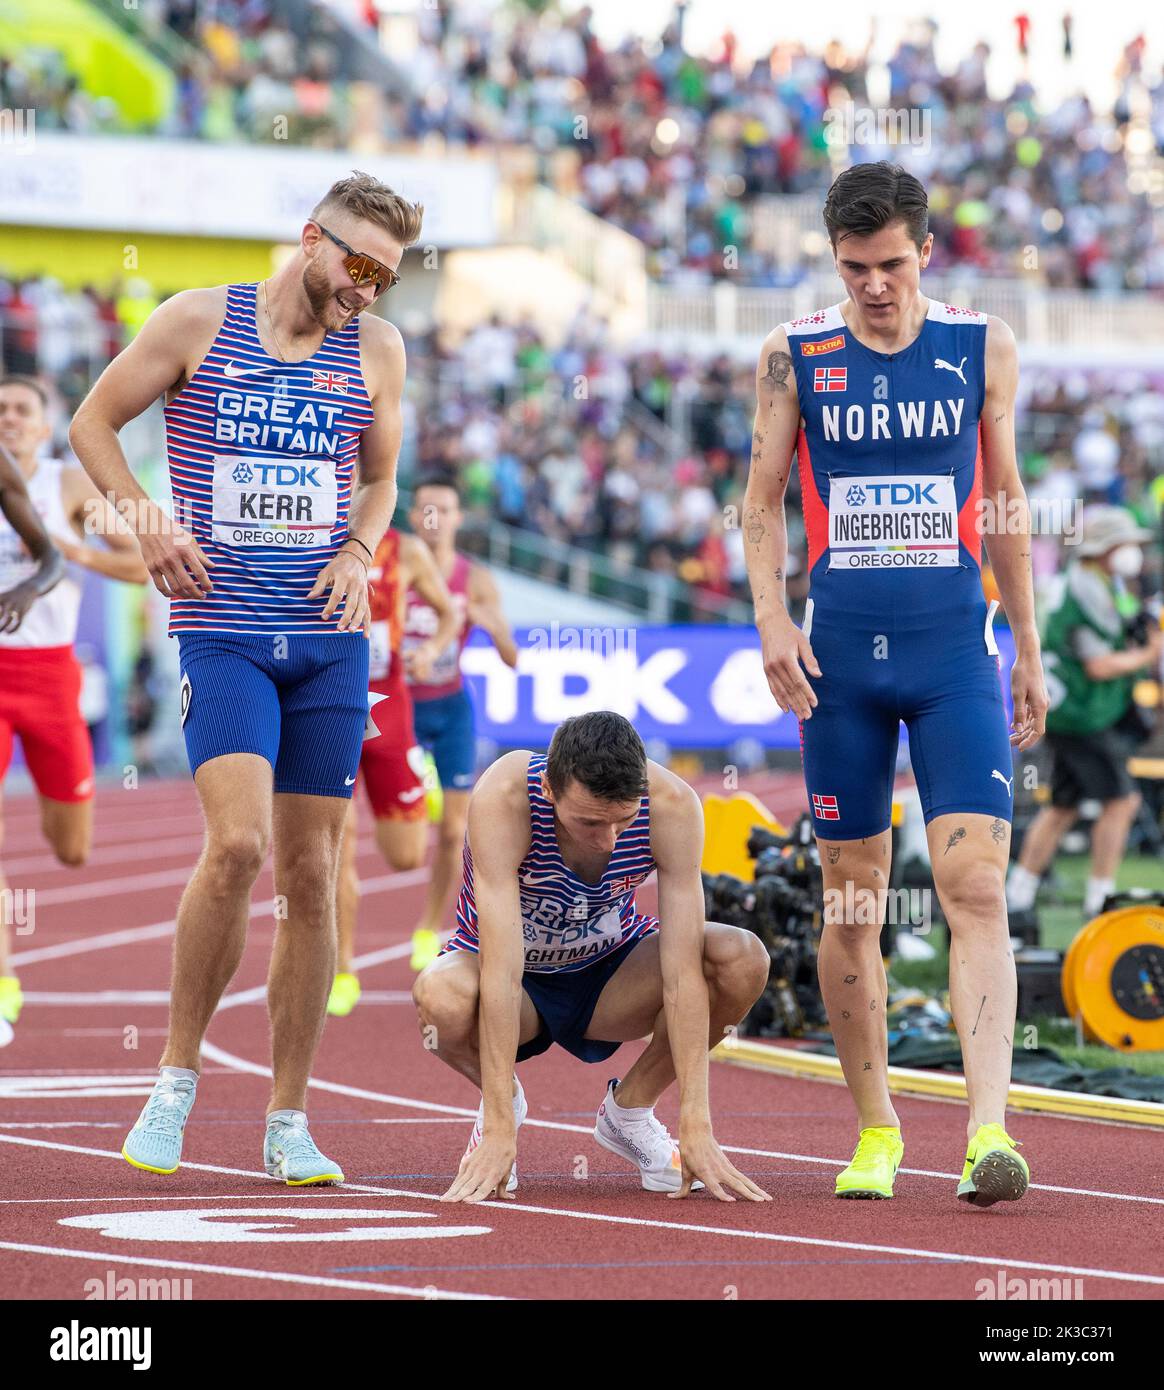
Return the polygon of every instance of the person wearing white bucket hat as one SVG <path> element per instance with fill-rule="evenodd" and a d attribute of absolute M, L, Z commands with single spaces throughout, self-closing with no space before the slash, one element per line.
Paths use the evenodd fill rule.
<path fill-rule="evenodd" d="M 1127 731 L 1127 719 L 1134 714 L 1132 688 L 1138 675 L 1159 668 L 1164 637 L 1158 622 L 1147 624 L 1142 638 L 1129 629 L 1128 617 L 1136 607 L 1124 584 L 1142 571 L 1143 546 L 1155 538 L 1126 509 L 1101 505 L 1085 514 L 1082 541 L 1062 580 L 1062 593 L 1047 620 L 1043 656 L 1051 704 L 1047 718 L 1047 741 L 1053 757 L 1051 804 L 1040 811 L 1027 831 L 1019 858 L 1008 877 L 1007 900 L 1011 912 L 1032 907 L 1039 882 L 1084 799 L 1100 800 L 1103 807 L 1092 834 L 1091 867 L 1083 905 L 1085 919 L 1097 915 L 1115 885 L 1115 878 L 1141 798 L 1126 764 L 1136 738 Z"/>

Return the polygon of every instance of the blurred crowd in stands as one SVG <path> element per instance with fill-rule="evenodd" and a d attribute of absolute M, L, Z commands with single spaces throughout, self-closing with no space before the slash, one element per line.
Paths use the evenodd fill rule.
<path fill-rule="evenodd" d="M 178 96 L 164 133 L 215 140 L 276 138 L 353 149 L 353 111 L 374 95 L 375 117 L 359 129 L 380 143 L 437 139 L 453 145 L 516 145 L 538 151 L 542 177 L 643 241 L 652 273 L 672 280 L 767 285 L 792 284 L 805 274 L 820 248 L 759 249 L 752 236 L 758 201 L 794 194 L 822 195 L 842 161 L 891 157 L 907 165 L 929 187 L 936 270 L 956 265 L 986 274 L 1035 273 L 1048 286 L 1164 291 L 1164 245 L 1153 239 L 1153 212 L 1136 159 L 1164 157 L 1164 89 L 1159 60 L 1148 63 L 1143 39 L 1130 36 L 1107 102 L 1094 106 L 1082 95 L 1048 108 L 1028 81 L 999 101 L 986 90 L 991 47 L 981 42 L 950 71 L 936 62 L 932 20 L 907 26 L 885 70 L 872 73 L 869 41 L 829 44 L 821 53 L 780 42 L 758 63 L 743 62 L 730 33 L 712 58 L 692 56 L 682 46 L 684 4 L 657 40 L 634 39 L 608 49 L 596 38 L 586 6 L 562 14 L 553 2 L 536 14 L 524 5 L 416 7 L 414 45 L 400 49 L 399 28 L 386 27 L 382 82 L 347 82 L 354 38 L 324 3 L 291 7 L 287 0 L 139 0 L 140 32 L 168 42 L 178 71 Z M 116 128 L 120 118 L 110 100 L 88 98 L 53 53 L 0 61 L 0 106 L 34 106 L 44 126 L 86 131 Z M 890 109 L 923 113 L 925 138 L 904 146 L 864 143 L 849 150 L 830 142 L 825 120 L 848 104 L 869 107 L 871 85 Z M 1150 102 L 1151 149 L 1129 151 L 1127 137 L 1135 96 Z M 344 20 L 375 40 L 375 6 L 368 0 L 342 4 Z M 1073 60 L 1068 17 L 1061 28 L 1064 62 Z M 290 125 L 276 135 L 279 115 Z"/>
<path fill-rule="evenodd" d="M 675 576 L 708 600 L 748 597 L 740 523 L 755 400 L 754 361 L 688 351 L 615 350 L 602 320 L 582 313 L 559 346 L 549 346 L 533 323 L 488 320 L 454 344 L 437 329 L 408 337 L 409 371 L 400 477 L 403 490 L 425 472 L 452 470 L 459 479 L 471 523 L 497 521 L 545 539 L 588 550 L 614 564 Z M 1132 506 L 1146 524 L 1159 528 L 1164 500 L 1164 374 L 1118 369 L 1032 366 L 1021 373 L 1017 428 L 1021 468 L 1033 504 L 1108 502 Z M 66 292 L 54 280 L 9 280 L 0 275 L 0 361 L 5 372 L 37 372 L 58 397 L 58 447 L 69 415 L 105 361 L 157 301 L 147 285 L 131 280 L 111 295 Z M 796 471 L 789 487 L 789 594 L 794 604 L 808 588 Z M 1034 545 L 1036 574 L 1042 578 L 1062 566 L 1061 539 L 1044 535 Z"/>

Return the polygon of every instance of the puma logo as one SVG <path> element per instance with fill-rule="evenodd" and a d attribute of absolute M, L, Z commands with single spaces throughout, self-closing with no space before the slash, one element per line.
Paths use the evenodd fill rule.
<path fill-rule="evenodd" d="M 1005 784 L 1009 794 L 1013 795 L 1012 791 L 1013 773 L 1011 778 L 1007 779 L 998 769 L 992 769 L 992 779 L 996 778 Z"/>
<path fill-rule="evenodd" d="M 963 385 L 967 384 L 962 370 L 967 359 L 964 355 L 957 367 L 940 358 L 935 358 L 934 363 L 935 369 L 945 369 L 957 374 Z"/>

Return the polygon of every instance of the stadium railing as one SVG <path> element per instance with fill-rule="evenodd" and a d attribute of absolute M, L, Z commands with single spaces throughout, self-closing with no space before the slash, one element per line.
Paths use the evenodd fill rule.
<path fill-rule="evenodd" d="M 922 291 L 929 297 L 981 310 L 1008 321 L 1020 343 L 1100 351 L 1159 350 L 1164 340 L 1164 301 L 1144 295 L 1106 296 L 1095 292 L 1046 288 L 1012 279 L 991 279 L 951 274 L 940 278 L 923 278 Z M 696 288 L 650 283 L 646 290 L 648 332 L 664 335 L 702 335 L 726 342 L 735 340 L 758 344 L 773 327 L 838 301 L 844 294 L 834 273 L 815 274 L 791 288 L 740 287 L 727 280 Z"/>

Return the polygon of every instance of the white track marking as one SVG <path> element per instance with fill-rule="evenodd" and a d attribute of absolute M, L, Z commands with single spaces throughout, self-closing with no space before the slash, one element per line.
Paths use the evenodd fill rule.
<path fill-rule="evenodd" d="M 1128 1282 L 1164 1287 L 1164 1276 L 1020 1260 L 1003 1256 L 970 1254 L 838 1240 L 785 1233 L 729 1228 L 678 1221 L 667 1221 L 569 1209 L 538 1206 L 506 1201 L 487 1204 L 492 1219 L 499 1212 L 517 1212 L 618 1225 L 787 1244 L 905 1256 L 939 1262 L 1019 1269 Z M 68 1145 L 46 1140 L 0 1135 L 0 1143 L 12 1143 L 125 1161 L 118 1152 Z M 348 1192 L 438 1202 L 437 1194 L 357 1183 L 344 1183 Z M 185 1168 L 252 1177 L 260 1176 L 245 1170 L 199 1163 L 182 1164 Z M 46 1253 L 73 1253 L 53 1251 L 46 1249 Z"/>
<path fill-rule="evenodd" d="M 274 1192 L 231 1195 L 214 1194 L 213 1199 L 205 1194 L 168 1196 L 164 1195 L 151 1195 L 129 1196 L 121 1194 L 111 1196 L 8 1199 L 0 1199 L 0 1205 L 13 1205 L 17 1204 L 38 1205 L 84 1203 L 91 1205 L 118 1202 L 136 1203 L 143 1202 L 204 1202 L 276 1200 L 286 1201 L 286 1192 Z M 369 1193 L 364 1190 L 348 1192 L 333 1188 L 317 1193 L 316 1200 L 365 1200 Z"/>
<path fill-rule="evenodd" d="M 97 1252 L 0 1241 L 0 1249 L 53 1257 L 89 1260 L 107 1263 L 170 1269 L 238 1278 L 404 1296 L 423 1299 L 471 1301 L 495 1301 L 505 1296 L 440 1290 L 432 1286 L 423 1287 L 383 1284 L 374 1282 L 277 1271 L 263 1271 L 253 1268 L 225 1266 L 113 1253 L 107 1250 Z"/>
<path fill-rule="evenodd" d="M 176 929 L 176 918 L 164 922 L 112 932 L 15 953 L 10 958 L 11 966 L 24 965 L 128 945 L 172 935 Z M 361 883 L 361 892 L 365 894 L 397 891 L 427 880 L 427 872 L 425 868 L 375 877 Z M 249 915 L 251 919 L 272 916 L 275 904 L 273 898 L 250 904 Z M 41 895 L 38 891 L 37 902 L 41 902 Z"/>
<path fill-rule="evenodd" d="M 102 991 L 69 991 L 23 992 L 24 1003 L 32 1005 L 93 1008 L 127 1004 L 151 1006 L 169 1006 L 170 994 L 168 990 L 106 990 Z M 361 993 L 359 1002 L 362 1007 L 370 1004 L 383 1005 L 399 1005 L 412 1003 L 411 991 L 404 990 L 368 990 Z M 244 991 L 245 998 L 231 999 L 232 1003 L 262 1002 L 265 997 L 265 986 Z M 96 1030 L 71 1030 L 74 1036 L 86 1031 L 91 1031 L 96 1035 L 110 1036 L 120 1033 L 120 1029 L 100 1029 Z M 400 949 L 400 954 L 408 954 L 411 948 L 407 946 Z M 357 969 L 362 967 L 358 960 L 352 962 Z"/>
<path fill-rule="evenodd" d="M 172 935 L 176 927 L 175 919 L 164 922 L 91 936 L 50 946 L 15 952 L 10 958 L 11 965 L 30 965 L 41 961 L 60 958 L 113 948 L 123 945 L 135 944 Z"/>
<path fill-rule="evenodd" d="M 191 851 L 198 848 L 203 828 L 203 821 L 198 817 L 191 821 L 191 833 L 168 839 L 143 841 L 140 836 L 140 819 L 138 823 L 138 837 L 119 841 L 109 841 L 95 845 L 84 867 L 88 873 L 123 862 L 141 863 L 144 845 L 148 846 L 149 859 L 158 860 L 169 857 L 181 858 L 192 870 L 197 858 Z M 41 852 L 21 857 L 6 857 L 4 861 L 5 874 L 10 878 L 56 871 L 75 879 L 75 867 L 62 864 L 49 849 Z M 378 864 L 383 862 L 373 835 L 367 834 L 357 838 L 357 858 L 372 857 Z M 436 840 L 436 831 L 434 826 L 430 831 L 430 840 Z M 173 828 L 173 823 L 167 819 L 167 828 Z"/>
<path fill-rule="evenodd" d="M 76 1006 L 89 1008 L 106 1005 L 121 1004 L 166 1005 L 169 1001 L 169 991 L 157 990 L 106 990 L 102 991 L 54 992 L 25 992 L 23 996 L 25 1004 Z"/>
<path fill-rule="evenodd" d="M 405 942 L 353 957 L 352 964 L 354 970 L 364 969 L 380 963 L 396 960 L 411 954 L 411 942 Z M 222 1010 L 265 1000 L 266 996 L 266 983 L 230 994 L 224 995 L 217 1007 L 216 1013 Z M 207 1052 L 205 1043 L 202 1052 Z"/>
<path fill-rule="evenodd" d="M 476 1117 L 476 1110 L 414 1099 L 357 1088 L 312 1077 L 308 1086 L 356 1098 L 462 1116 L 470 1121 Z M 748 1156 L 772 1158 L 839 1168 L 845 1167 L 850 1160 L 806 1155 L 721 1144 L 724 1151 Z M 1029 1189 L 1092 1197 L 1164 1205 L 1164 1198 L 1032 1183 Z M 271 1080 L 271 1069 L 237 1057 L 208 1042 L 203 1043 L 203 1055 L 226 1066 Z M 531 1117 L 524 1122 L 527 1126 L 591 1135 L 594 1127 L 536 1119 Z M 958 1175 L 937 1170 L 909 1169 L 902 1167 L 900 1173 L 939 1179 L 945 1182 L 955 1182 Z"/>

